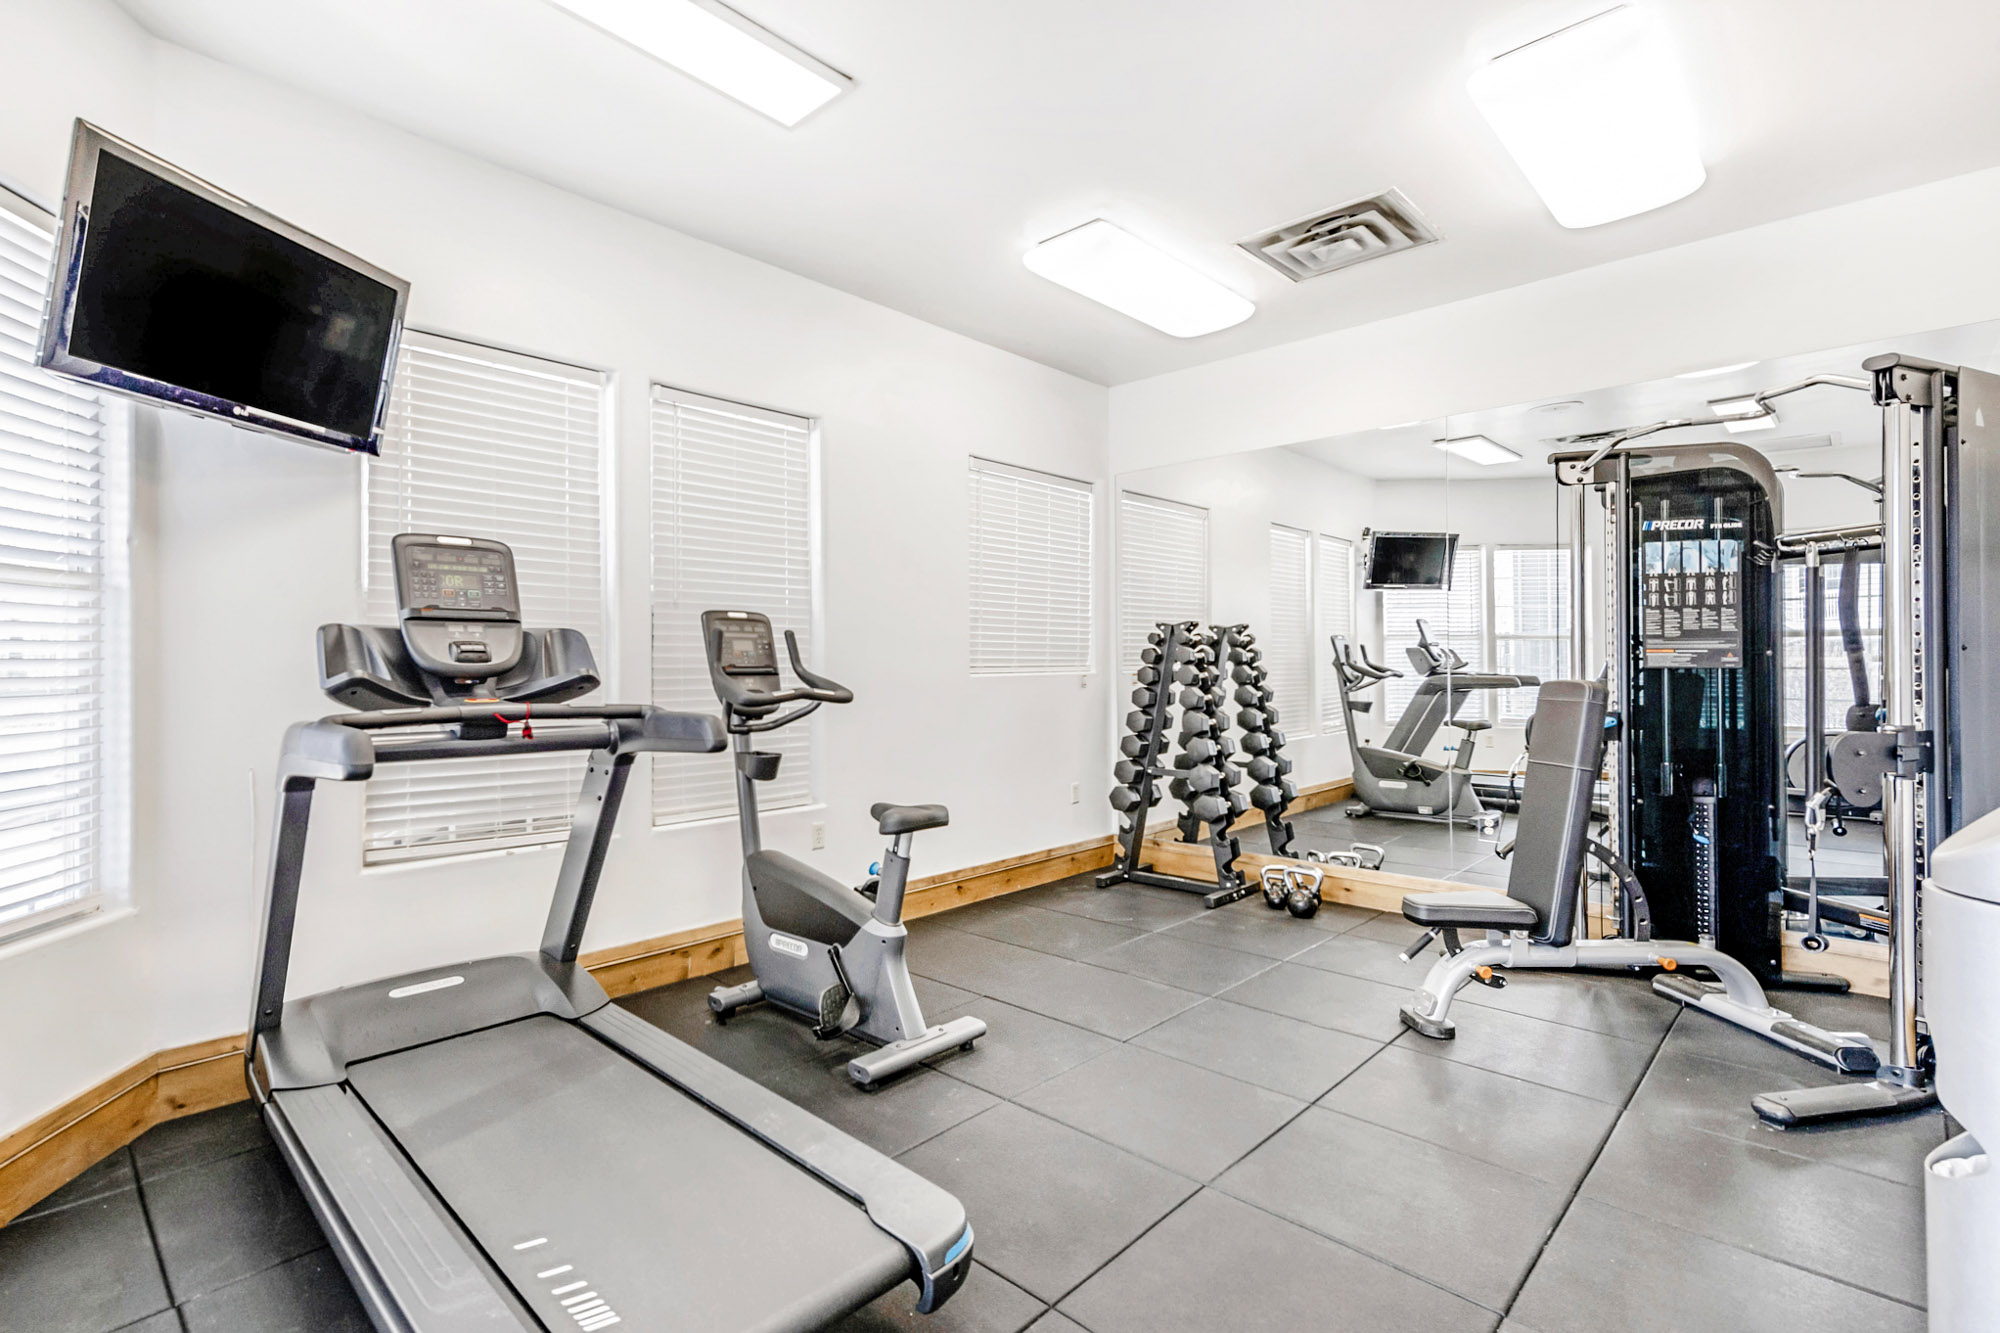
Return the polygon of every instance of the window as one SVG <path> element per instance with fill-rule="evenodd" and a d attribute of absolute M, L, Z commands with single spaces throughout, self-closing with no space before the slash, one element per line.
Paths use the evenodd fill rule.
<path fill-rule="evenodd" d="M 0 191 L 0 530 L 0 785 L 0 939 L 25 934 L 93 910 L 123 886 L 119 778 L 131 765 L 120 753 L 122 665 L 117 597 L 122 558 L 119 458 L 111 446 L 106 405 L 95 393 L 37 369 L 34 358 L 54 244 L 54 221 L 39 210 Z"/>
<path fill-rule="evenodd" d="M 1269 529 L 1270 620 L 1267 632 L 1258 637 L 1281 728 L 1292 734 L 1311 734 L 1314 729 L 1310 689 L 1313 650 L 1311 582 L 1311 535 L 1295 528 L 1274 524 Z"/>
<path fill-rule="evenodd" d="M 1345 539 L 1322 534 L 1318 539 L 1315 589 L 1318 603 L 1318 630 L 1311 645 L 1318 674 L 1321 729 L 1331 735 L 1345 731 L 1346 721 L 1333 662 L 1332 638 L 1337 635 L 1351 639 L 1354 634 L 1354 592 L 1353 543 Z"/>
<path fill-rule="evenodd" d="M 808 419 L 654 386 L 651 411 L 652 525 L 652 698 L 662 708 L 713 714 L 718 711 L 699 625 L 704 610 L 751 609 L 768 615 L 780 638 L 787 629 L 796 633 L 802 656 L 811 663 L 815 603 L 813 423 Z M 729 760 L 713 755 L 653 755 L 653 810 L 658 825 L 723 816 L 735 812 L 734 770 Z M 783 755 L 777 777 L 759 788 L 764 811 L 809 804 L 813 798 L 811 741 L 815 727 L 808 722 L 757 736 L 758 749 Z"/>
<path fill-rule="evenodd" d="M 602 672 L 609 666 L 602 530 L 602 437 L 607 377 L 601 373 L 407 330 L 399 355 L 381 455 L 366 466 L 366 574 L 368 615 L 377 622 L 393 622 L 396 609 L 389 539 L 405 530 L 470 535 L 505 541 L 514 551 L 528 628 L 576 628 L 589 639 Z M 374 863 L 556 841 L 566 838 L 584 763 L 579 753 L 436 761 L 385 766 L 365 788 L 364 862 Z"/>
<path fill-rule="evenodd" d="M 1086 483 L 972 457 L 970 461 L 970 670 L 975 674 L 1081 673 L 1090 670 L 1092 638 L 1093 489 Z"/>
<path fill-rule="evenodd" d="M 1785 561 L 1781 572 L 1783 693 L 1783 724 L 1787 746 L 1804 736 L 1805 722 L 1805 568 L 1802 560 Z M 1845 566 L 1838 555 L 1827 560 L 1823 569 L 1823 605 L 1824 725 L 1830 738 L 1845 729 L 1848 708 L 1856 702 L 1847 654 L 1841 638 L 1838 599 Z M 1881 567 L 1879 553 L 1866 553 L 1860 563 L 1857 607 L 1870 702 L 1880 704 L 1882 653 Z"/>
<path fill-rule="evenodd" d="M 1382 664 L 1405 674 L 1385 681 L 1380 725 L 1386 734 L 1414 695 L 1421 671 L 1413 668 L 1407 652 L 1418 644 L 1417 620 L 1424 621 L 1433 642 L 1454 648 L 1473 670 L 1483 670 L 1486 653 L 1485 559 L 1482 547 L 1459 545 L 1454 555 L 1450 590 L 1393 589 L 1382 592 L 1384 658 Z M 1473 691 L 1458 715 L 1480 719 L 1488 716 L 1484 692 Z"/>
<path fill-rule="evenodd" d="M 1494 624 L 1492 666 L 1496 672 L 1532 675 L 1544 681 L 1563 678 L 1570 674 L 1570 569 L 1566 551 L 1559 547 L 1498 547 L 1493 554 L 1493 592 Z M 1539 693 L 1534 689 L 1499 691 L 1501 722 L 1522 722 L 1533 714 Z"/>
<path fill-rule="evenodd" d="M 1119 500 L 1117 546 L 1119 621 L 1119 673 L 1128 677 L 1136 670 L 1147 635 L 1159 621 L 1207 620 L 1209 591 L 1208 510 L 1124 491 Z"/>

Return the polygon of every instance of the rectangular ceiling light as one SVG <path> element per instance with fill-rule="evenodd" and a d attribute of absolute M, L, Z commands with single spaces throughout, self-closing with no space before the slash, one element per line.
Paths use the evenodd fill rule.
<path fill-rule="evenodd" d="M 1754 361 L 1739 362 L 1678 374 L 1675 378 L 1685 380 L 1712 378 L 1750 368 L 1760 363 Z"/>
<path fill-rule="evenodd" d="M 1741 395 L 1708 401 L 1708 407 L 1712 414 L 1719 417 L 1753 417 L 1766 413 L 1769 409 L 1754 395 Z"/>
<path fill-rule="evenodd" d="M 1476 71 L 1467 82 L 1470 96 L 1558 222 L 1569 229 L 1599 225 L 1655 209 L 1689 195 L 1703 184 L 1706 171 L 1699 155 L 1693 104 L 1665 37 L 1648 15 L 1623 5 L 1501 55 Z"/>
<path fill-rule="evenodd" d="M 1239 324 L 1256 311 L 1254 303 L 1159 248 L 1100 218 L 1036 244 L 1022 258 L 1029 271 L 1180 339 L 1200 336 Z"/>
<path fill-rule="evenodd" d="M 1481 434 L 1442 440 L 1434 442 L 1435 448 L 1479 465 L 1491 466 L 1522 460 L 1522 454 Z"/>
<path fill-rule="evenodd" d="M 795 126 L 851 86 L 851 80 L 714 0 L 549 0 L 554 6 L 731 97 L 787 127 Z"/>

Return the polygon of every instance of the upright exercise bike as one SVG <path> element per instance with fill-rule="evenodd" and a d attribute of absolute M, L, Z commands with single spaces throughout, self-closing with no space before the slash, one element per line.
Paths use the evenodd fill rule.
<path fill-rule="evenodd" d="M 745 1006 L 764 1000 L 808 1020 L 822 1041 L 848 1034 L 876 1044 L 878 1049 L 853 1057 L 846 1068 L 856 1083 L 871 1090 L 890 1077 L 953 1048 L 968 1050 L 988 1030 L 984 1021 L 967 1015 L 936 1026 L 926 1024 L 908 972 L 902 914 L 913 833 L 949 823 L 945 806 L 876 804 L 870 810 L 882 834 L 891 838 L 875 879 L 862 889 L 851 888 L 799 860 L 762 847 L 756 782 L 775 779 L 781 755 L 753 749 L 752 736 L 797 722 L 825 703 L 851 703 L 852 692 L 804 666 L 793 631 L 783 635 L 799 688 L 781 689 L 773 630 L 766 615 L 742 611 L 708 611 L 701 620 L 711 677 L 733 745 L 744 863 L 743 912 L 745 946 L 755 979 L 711 992 L 709 1006 L 722 1022 Z"/>

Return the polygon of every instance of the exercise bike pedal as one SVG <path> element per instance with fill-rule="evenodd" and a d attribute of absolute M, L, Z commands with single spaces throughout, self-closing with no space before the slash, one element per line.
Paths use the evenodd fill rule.
<path fill-rule="evenodd" d="M 821 992 L 818 1003 L 819 1018 L 812 1031 L 817 1040 L 825 1041 L 844 1034 L 860 1020 L 859 1007 L 843 965 L 838 948 L 830 947 L 828 952 L 835 974 L 835 981 Z"/>

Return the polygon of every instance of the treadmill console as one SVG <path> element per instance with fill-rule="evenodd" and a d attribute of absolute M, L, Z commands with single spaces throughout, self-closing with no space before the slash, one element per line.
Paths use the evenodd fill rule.
<path fill-rule="evenodd" d="M 392 554 L 402 634 L 411 658 L 424 670 L 459 681 L 487 680 L 507 672 L 520 661 L 523 645 L 519 594 L 512 552 L 504 543 L 486 539 L 405 533 L 392 539 Z"/>

